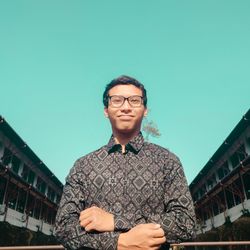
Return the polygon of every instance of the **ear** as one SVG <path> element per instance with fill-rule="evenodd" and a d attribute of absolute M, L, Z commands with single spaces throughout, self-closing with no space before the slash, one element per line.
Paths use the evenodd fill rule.
<path fill-rule="evenodd" d="M 108 108 L 105 107 L 104 109 L 104 113 L 105 117 L 109 118 L 107 117 L 109 117 L 108 111 Z"/>
<path fill-rule="evenodd" d="M 146 117 L 148 113 L 148 109 L 146 108 L 145 107 L 144 113 L 144 117 Z"/>

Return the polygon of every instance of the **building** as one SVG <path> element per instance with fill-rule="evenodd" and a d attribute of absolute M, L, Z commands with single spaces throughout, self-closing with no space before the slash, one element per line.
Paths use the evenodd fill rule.
<path fill-rule="evenodd" d="M 38 231 L 47 235 L 51 235 L 53 231 L 53 227 L 60 197 L 61 197 L 63 185 L 57 178 L 12 128 L 4 119 L 4 118 L 0 116 L 0 222 L 8 222 L 8 223 L 18 227 L 26 228 L 33 231 Z"/>
<path fill-rule="evenodd" d="M 233 222 L 244 214 L 250 215 L 250 109 L 248 111 L 221 145 L 195 178 L 190 185 L 190 190 L 194 201 L 198 224 L 198 234 L 211 230 L 212 228 L 216 228 L 228 222 Z"/>

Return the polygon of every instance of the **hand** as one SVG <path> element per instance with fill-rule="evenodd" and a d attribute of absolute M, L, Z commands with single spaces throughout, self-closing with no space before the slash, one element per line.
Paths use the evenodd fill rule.
<path fill-rule="evenodd" d="M 81 226 L 84 227 L 87 232 L 94 230 L 96 231 L 103 232 L 114 231 L 114 218 L 113 214 L 109 213 L 102 209 L 95 206 L 83 210 L 80 214 L 79 221 Z"/>
<path fill-rule="evenodd" d="M 147 223 L 149 224 L 141 224 L 136 226 L 129 231 L 125 233 L 121 233 L 118 239 L 118 250 L 137 250 L 141 249 L 146 250 L 155 250 L 160 248 L 160 247 L 166 240 L 163 229 L 157 224 L 151 223 Z"/>

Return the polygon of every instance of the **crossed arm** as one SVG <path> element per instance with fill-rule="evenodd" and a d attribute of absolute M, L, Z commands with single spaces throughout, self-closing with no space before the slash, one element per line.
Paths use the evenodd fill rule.
<path fill-rule="evenodd" d="M 86 247 L 93 249 L 109 249 L 128 250 L 147 249 L 154 250 L 159 249 L 162 244 L 166 241 L 163 230 L 159 224 L 150 223 L 137 225 L 127 232 L 122 233 L 114 230 L 114 216 L 100 208 L 94 206 L 81 211 L 78 217 L 76 211 L 77 207 L 70 202 L 63 203 L 64 199 L 66 199 L 64 194 L 61 204 L 59 211 L 58 209 L 57 221 L 55 230 L 55 234 L 61 242 L 66 248 L 75 249 Z M 66 190 L 64 193 L 67 194 Z M 67 191 L 67 186 L 65 188 Z"/>
<path fill-rule="evenodd" d="M 110 249 L 126 250 L 143 249 L 150 249 L 154 250 L 159 249 L 161 245 L 166 241 L 163 230 L 159 225 L 152 223 L 146 224 L 142 224 L 135 226 L 126 232 L 117 230 L 114 231 L 115 223 L 114 215 L 100 208 L 96 207 L 85 208 L 82 195 L 85 192 L 82 190 L 83 186 L 76 169 L 74 167 L 67 179 L 57 214 L 55 228 L 54 232 L 58 239 L 66 248 L 73 249 L 87 248 L 94 249 L 103 249 L 101 250 Z M 131 224 L 136 224 L 136 222 L 132 222 Z"/>
<path fill-rule="evenodd" d="M 132 221 L 128 223 L 126 228 L 117 228 L 116 224 L 117 220 L 116 215 L 94 206 L 86 209 L 82 202 L 85 198 L 81 195 L 85 192 L 81 189 L 83 185 L 78 174 L 80 171 L 74 168 L 67 180 L 57 215 L 56 221 L 55 234 L 65 247 L 72 249 L 76 249 L 84 247 L 88 247 L 92 249 L 116 249 L 120 250 L 151 249 L 159 249 L 166 240 L 171 241 L 175 241 L 192 238 L 194 223 L 194 215 L 191 198 L 185 180 L 182 167 L 179 162 L 174 162 L 172 168 L 169 173 L 169 178 L 166 185 L 166 196 L 164 200 L 164 211 L 159 214 L 149 215 L 138 223 L 138 221 Z"/>
<path fill-rule="evenodd" d="M 165 185 L 164 210 L 160 213 L 148 215 L 144 223 L 133 227 L 126 233 L 121 234 L 118 239 L 118 249 L 123 243 L 130 244 L 141 243 L 137 245 L 150 244 L 146 247 L 153 246 L 157 249 L 167 240 L 170 241 L 175 242 L 192 239 L 194 237 L 195 215 L 191 197 L 181 164 L 177 158 L 169 165 Z M 81 212 L 79 220 L 81 225 L 87 231 L 95 230 L 101 232 L 114 231 L 115 226 L 114 223 L 114 216 L 111 214 L 97 207 L 91 207 Z M 143 239 L 149 241 L 143 243 Z M 133 249 L 130 245 L 129 249 Z M 135 242 L 132 240 L 138 240 Z M 153 204 L 154 200 L 151 201 Z"/>
<path fill-rule="evenodd" d="M 140 224 L 134 227 L 126 233 L 121 233 L 118 238 L 118 243 L 117 248 L 118 250 L 148 249 L 159 249 L 160 247 L 166 240 L 163 230 L 159 224 L 148 223 L 146 224 Z M 80 213 L 79 222 L 82 227 L 88 232 L 94 231 L 103 232 L 110 232 L 114 231 L 114 216 L 110 213 L 107 212 L 100 208 L 94 206 L 84 210 Z"/>

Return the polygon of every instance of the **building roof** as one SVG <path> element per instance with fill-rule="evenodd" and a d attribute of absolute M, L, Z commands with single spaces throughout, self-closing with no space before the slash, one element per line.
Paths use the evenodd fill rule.
<path fill-rule="evenodd" d="M 189 186 L 191 190 L 204 176 L 205 176 L 214 165 L 214 163 L 218 161 L 221 156 L 229 149 L 234 142 L 239 136 L 250 124 L 250 109 L 249 109 L 232 131 L 213 155 L 205 165 L 199 173 L 194 179 Z"/>
<path fill-rule="evenodd" d="M 62 188 L 63 184 L 61 182 L 54 174 L 42 161 L 32 150 L 22 139 L 14 130 L 2 116 L 0 114 L 0 130 L 4 132 L 5 135 L 25 154 L 48 178 L 60 188 Z"/>

